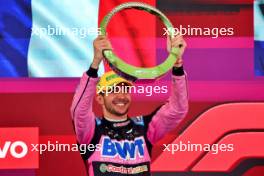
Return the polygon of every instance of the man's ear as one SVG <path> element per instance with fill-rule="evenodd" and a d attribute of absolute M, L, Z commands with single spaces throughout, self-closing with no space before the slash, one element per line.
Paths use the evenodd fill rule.
<path fill-rule="evenodd" d="M 99 103 L 97 104 L 104 105 L 103 95 L 97 95 L 96 97 L 96 101 Z"/>

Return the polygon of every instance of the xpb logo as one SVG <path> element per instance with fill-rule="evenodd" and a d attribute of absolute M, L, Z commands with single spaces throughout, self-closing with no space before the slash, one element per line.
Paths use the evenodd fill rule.
<path fill-rule="evenodd" d="M 38 152 L 32 151 L 30 149 L 31 144 L 37 144 L 38 142 L 38 128 L 0 128 L 0 169 L 27 169 L 38 168 L 39 162 L 38 164 L 39 156 Z"/>

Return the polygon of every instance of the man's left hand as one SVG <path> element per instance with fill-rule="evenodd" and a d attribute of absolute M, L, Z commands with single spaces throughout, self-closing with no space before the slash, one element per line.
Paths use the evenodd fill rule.
<path fill-rule="evenodd" d="M 186 47 L 187 47 L 187 45 L 185 41 L 182 36 L 183 35 L 176 35 L 174 38 L 170 39 L 169 35 L 167 38 L 167 49 L 169 53 L 172 47 L 179 48 L 180 48 L 180 52 L 179 53 L 178 58 L 174 65 L 176 67 L 181 67 L 183 65 L 183 61 L 182 56 L 184 52 Z"/>

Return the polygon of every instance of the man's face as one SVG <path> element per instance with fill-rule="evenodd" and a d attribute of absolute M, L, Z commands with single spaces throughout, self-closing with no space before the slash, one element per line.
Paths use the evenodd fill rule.
<path fill-rule="evenodd" d="M 108 94 L 100 95 L 98 96 L 102 96 L 103 100 L 103 104 L 102 104 L 108 112 L 114 115 L 121 116 L 127 114 L 130 106 L 131 101 L 131 97 L 130 93 L 110 93 Z"/>

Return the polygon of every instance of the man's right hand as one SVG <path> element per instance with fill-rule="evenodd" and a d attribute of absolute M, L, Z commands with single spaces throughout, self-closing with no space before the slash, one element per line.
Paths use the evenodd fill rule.
<path fill-rule="evenodd" d="M 102 51 L 106 49 L 108 49 L 112 50 L 112 47 L 110 42 L 106 36 L 99 36 L 94 40 L 93 44 L 94 50 L 94 56 L 93 61 L 91 65 L 92 68 L 98 69 L 99 66 L 104 57 Z"/>

